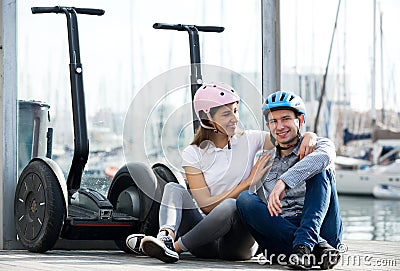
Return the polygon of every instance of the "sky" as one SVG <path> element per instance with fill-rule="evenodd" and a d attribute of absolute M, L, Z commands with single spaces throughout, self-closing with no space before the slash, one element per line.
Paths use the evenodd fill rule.
<path fill-rule="evenodd" d="M 128 107 L 127 101 L 148 81 L 169 69 L 189 64 L 189 51 L 187 34 L 183 32 L 156 30 L 151 27 L 156 22 L 224 26 L 226 30 L 221 34 L 212 33 L 200 34 L 203 63 L 220 65 L 242 72 L 261 72 L 261 43 L 256 41 L 261 39 L 259 11 L 253 7 L 259 3 L 255 0 L 249 5 L 247 1 L 225 1 L 208 2 L 206 7 L 202 1 L 184 1 L 180 0 L 166 1 L 118 1 L 117 5 L 108 1 L 81 1 L 79 7 L 103 8 L 106 12 L 103 17 L 78 15 L 82 62 L 84 66 L 84 80 L 87 96 L 93 97 L 96 105 L 117 101 L 111 107 L 115 110 Z M 20 5 L 18 14 L 20 23 L 19 31 L 20 87 L 21 98 L 32 98 L 34 94 L 41 99 L 53 99 L 55 92 L 46 93 L 43 88 L 62 89 L 68 82 L 68 63 L 65 16 L 52 14 L 30 15 L 30 6 L 53 6 L 55 1 L 23 1 Z M 58 1 L 60 5 L 76 5 L 76 1 Z M 250 19 L 237 20 L 241 16 Z M 103 95 L 97 95 L 97 91 L 103 91 Z M 250 28 L 256 31 L 248 34 Z M 245 33 L 247 38 L 241 38 Z"/>
<path fill-rule="evenodd" d="M 363 110 L 369 110 L 371 106 L 371 74 L 373 55 L 373 0 L 342 0 L 339 11 L 337 28 L 335 33 L 329 70 L 330 74 L 344 73 L 348 75 L 345 82 L 347 90 L 350 94 L 350 100 L 353 108 Z M 282 43 L 282 62 L 286 71 L 309 72 L 324 73 L 328 58 L 329 48 L 333 31 L 336 13 L 339 1 L 288 0 L 290 1 L 281 1 Z M 380 13 L 382 14 L 383 36 L 383 54 L 384 88 L 390 91 L 390 97 L 385 98 L 386 105 L 399 111 L 398 107 L 400 96 L 395 89 L 396 80 L 399 76 L 400 50 L 400 40 L 397 28 L 400 23 L 400 2 L 395 0 L 376 0 L 376 92 L 377 96 L 376 107 L 382 108 L 381 82 L 380 31 L 379 21 Z"/>
<path fill-rule="evenodd" d="M 57 5 L 97 8 L 105 9 L 105 14 L 101 16 L 78 15 L 79 34 L 87 117 L 88 115 L 88 130 L 93 132 L 93 126 L 105 128 L 110 124 L 105 117 L 111 112 L 120 120 L 128 111 L 136 96 L 150 80 L 167 71 L 189 64 L 188 33 L 174 31 L 156 30 L 152 27 L 154 23 L 187 24 L 225 26 L 224 33 L 200 33 L 202 63 L 221 66 L 243 74 L 251 74 L 253 84 L 261 86 L 261 45 L 260 2 L 236 0 L 222 1 L 188 1 L 178 0 L 162 1 L 158 0 L 144 1 L 121 0 L 117 2 L 102 0 L 79 1 L 79 6 L 76 1 L 58 1 Z M 30 7 L 35 6 L 54 6 L 54 0 L 18 1 L 18 66 L 19 81 L 18 98 L 28 100 L 38 100 L 50 104 L 50 113 L 55 133 L 56 144 L 66 144 L 73 145 L 70 93 L 68 66 L 68 54 L 66 20 L 64 14 L 31 14 Z"/>
<path fill-rule="evenodd" d="M 225 32 L 218 34 L 212 33 L 200 34 L 203 63 L 222 66 L 244 74 L 256 74 L 251 79 L 257 87 L 261 86 L 262 50 L 260 0 L 193 1 L 179 0 L 163 1 L 159 0 L 139 1 L 121 0 L 116 2 L 103 0 L 67 1 L 57 1 L 57 5 L 101 8 L 107 11 L 103 17 L 78 15 L 85 89 L 87 93 L 88 111 L 94 113 L 99 105 L 124 112 L 135 94 L 145 83 L 166 70 L 188 64 L 189 60 L 188 38 L 185 32 L 154 30 L 151 25 L 156 22 L 225 26 Z M 69 95 L 68 60 L 65 19 L 63 15 L 48 14 L 31 15 L 30 6 L 54 6 L 56 2 L 47 0 L 18 1 L 19 98 L 47 101 L 60 107 L 69 105 L 65 101 Z M 281 0 L 281 51 L 282 73 L 324 73 L 339 0 Z M 371 105 L 371 71 L 373 40 L 373 0 L 342 0 L 329 69 L 330 74 L 339 78 L 341 73 L 346 73 L 346 80 L 341 79 L 341 84 L 346 86 L 352 107 L 358 110 L 368 110 Z M 379 14 L 383 13 L 383 53 L 384 87 L 389 93 L 384 100 L 377 94 L 376 107 L 381 107 L 383 102 L 389 107 L 398 110 L 399 95 L 395 90 L 399 76 L 400 42 L 396 28 L 400 23 L 400 2 L 395 0 L 377 0 L 376 88 L 379 95 L 381 86 Z M 327 95 L 338 95 L 336 90 Z"/>

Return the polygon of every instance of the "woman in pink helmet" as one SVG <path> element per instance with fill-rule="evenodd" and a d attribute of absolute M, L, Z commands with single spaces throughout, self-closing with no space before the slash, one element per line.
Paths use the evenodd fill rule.
<path fill-rule="evenodd" d="M 144 237 L 141 242 L 141 248 L 145 254 L 168 263 L 176 262 L 179 258 L 179 252 L 188 251 L 197 257 L 210 258 L 219 258 L 229 260 L 243 260 L 250 259 L 256 253 L 257 245 L 253 238 L 241 223 L 236 210 L 236 198 L 243 191 L 249 189 L 250 185 L 257 183 L 270 167 L 268 154 L 262 154 L 254 165 L 254 160 L 257 152 L 262 149 L 270 149 L 274 148 L 268 132 L 252 130 L 239 131 L 237 126 L 239 118 L 238 109 L 240 98 L 232 87 L 222 83 L 212 83 L 201 86 L 196 92 L 193 103 L 194 109 L 201 126 L 196 132 L 192 143 L 182 151 L 182 164 L 190 190 L 177 183 L 166 183 L 159 212 L 160 231 L 157 237 L 149 236 Z M 314 142 L 317 137 L 311 132 L 304 141 L 304 153 L 311 152 L 315 146 Z"/>

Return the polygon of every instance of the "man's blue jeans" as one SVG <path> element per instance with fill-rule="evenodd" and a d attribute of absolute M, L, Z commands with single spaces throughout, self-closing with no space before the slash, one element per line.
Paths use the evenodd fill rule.
<path fill-rule="evenodd" d="M 316 244 L 326 241 L 336 249 L 342 241 L 342 223 L 340 215 L 339 205 L 334 176 L 333 171 L 328 169 L 318 174 L 312 178 L 306 181 L 306 191 L 303 209 L 301 215 L 293 217 L 271 216 L 268 211 L 267 206 L 258 195 L 244 190 L 239 196 L 236 203 L 239 215 L 243 223 L 249 230 L 261 248 L 266 249 L 269 255 L 271 253 L 277 255 L 281 254 L 290 255 L 293 251 L 294 246 L 301 244 L 305 245 L 312 250 Z"/>

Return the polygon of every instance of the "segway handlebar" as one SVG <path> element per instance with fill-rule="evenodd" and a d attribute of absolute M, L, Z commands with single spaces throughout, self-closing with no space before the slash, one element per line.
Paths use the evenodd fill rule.
<path fill-rule="evenodd" d="M 82 8 L 66 7 L 60 6 L 56 6 L 54 7 L 32 7 L 31 10 L 33 14 L 46 13 L 65 13 L 65 10 L 75 10 L 75 12 L 79 14 L 96 15 L 100 16 L 104 14 L 106 12 L 105 11 L 101 9 Z"/>
<path fill-rule="evenodd" d="M 195 27 L 198 31 L 207 32 L 215 32 L 220 33 L 224 31 L 224 27 L 212 26 L 200 26 L 194 25 L 174 24 L 169 24 L 159 23 L 155 23 L 153 26 L 153 28 L 158 29 L 175 30 L 180 31 L 187 31 L 189 27 L 190 28 Z"/>

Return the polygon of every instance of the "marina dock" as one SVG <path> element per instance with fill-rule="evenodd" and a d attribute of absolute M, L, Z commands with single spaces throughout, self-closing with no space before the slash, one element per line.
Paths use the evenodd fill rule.
<path fill-rule="evenodd" d="M 181 256 L 181 260 L 173 264 L 166 264 L 154 259 L 143 256 L 133 256 L 117 250 L 66 250 L 56 249 L 43 254 L 33 253 L 22 250 L 8 250 L 0 251 L 0 270 L 23 271 L 85 270 L 86 271 L 96 271 L 109 270 L 118 271 L 127 270 L 131 271 L 136 270 L 147 270 L 151 271 L 160 270 L 231 270 L 292 270 L 287 267 L 269 263 L 265 258 L 259 256 L 247 261 L 232 261 L 201 259 L 197 258 L 185 253 Z M 374 241 L 356 241 L 350 240 L 343 243 L 346 245 L 347 251 L 343 253 L 339 264 L 332 270 L 360 270 L 365 271 L 372 270 L 376 271 L 383 270 L 400 270 L 400 242 Z M 318 266 L 313 268 L 313 270 L 319 270 Z"/>

